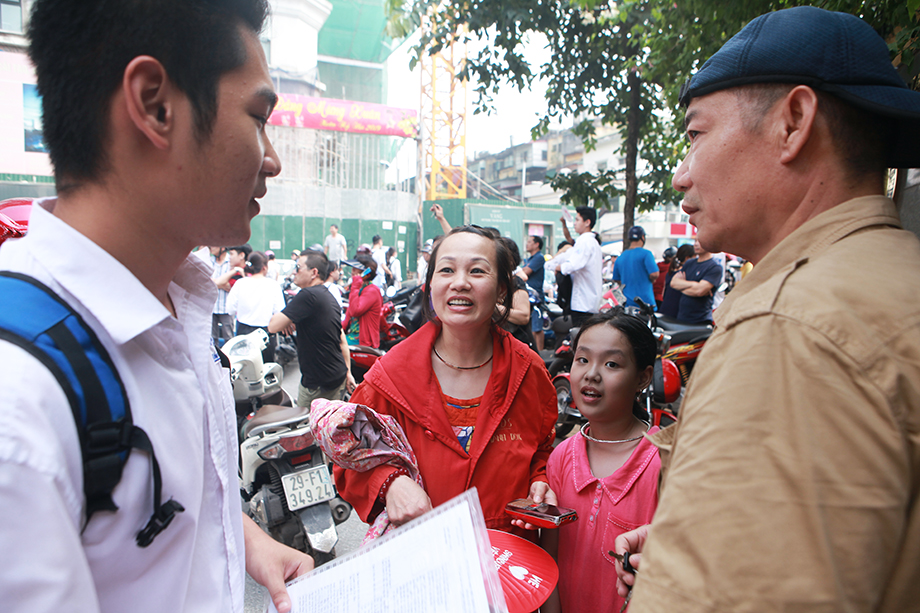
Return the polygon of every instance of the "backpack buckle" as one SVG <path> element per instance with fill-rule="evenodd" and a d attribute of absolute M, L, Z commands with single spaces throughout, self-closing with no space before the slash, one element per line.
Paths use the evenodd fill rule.
<path fill-rule="evenodd" d="M 177 501 L 170 499 L 156 510 L 145 527 L 137 533 L 136 539 L 138 546 L 144 548 L 150 545 L 156 536 L 166 529 L 177 513 L 184 511 L 184 507 Z"/>

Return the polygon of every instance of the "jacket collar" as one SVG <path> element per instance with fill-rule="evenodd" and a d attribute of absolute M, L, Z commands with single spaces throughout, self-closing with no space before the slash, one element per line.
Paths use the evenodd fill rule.
<path fill-rule="evenodd" d="M 902 227 L 893 201 L 881 195 L 857 198 L 842 203 L 804 223 L 774 247 L 734 289 L 715 312 L 714 317 L 717 328 L 727 329 L 740 322 L 770 312 L 788 276 L 801 266 L 836 242 L 854 233 L 875 226 Z"/>
<path fill-rule="evenodd" d="M 444 442 L 460 449 L 443 409 L 438 384 L 431 365 L 431 349 L 441 330 L 441 323 L 437 320 L 428 323 L 396 346 L 383 358 L 379 360 L 365 376 L 365 380 L 391 399 L 413 420 L 437 436 L 439 432 Z M 504 415 L 509 409 L 531 362 L 530 349 L 519 343 L 512 343 L 512 338 L 507 332 L 492 325 L 493 349 L 492 372 L 483 395 L 483 403 L 478 410 L 486 411 L 494 417 Z M 477 433 L 471 455 L 475 454 L 478 441 L 488 440 L 484 433 Z M 492 419 L 493 423 L 497 426 L 498 419 Z"/>

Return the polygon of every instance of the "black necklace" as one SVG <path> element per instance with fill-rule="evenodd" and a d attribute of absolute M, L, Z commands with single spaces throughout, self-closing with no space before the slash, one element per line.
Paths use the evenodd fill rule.
<path fill-rule="evenodd" d="M 473 370 L 481 368 L 487 365 L 492 359 L 492 355 L 484 362 L 478 365 L 474 366 L 458 366 L 451 363 L 445 360 L 438 352 L 435 346 L 433 344 L 432 349 L 437 358 L 443 363 L 447 366 L 453 369 L 460 370 Z"/>

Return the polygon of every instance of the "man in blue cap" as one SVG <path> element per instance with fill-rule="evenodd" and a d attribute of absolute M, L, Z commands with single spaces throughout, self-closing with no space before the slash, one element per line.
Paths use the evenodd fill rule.
<path fill-rule="evenodd" d="M 623 287 L 623 293 L 626 298 L 626 306 L 638 306 L 635 299 L 639 298 L 646 304 L 656 307 L 653 284 L 660 274 L 659 269 L 652 253 L 644 247 L 646 240 L 646 231 L 640 226 L 633 226 L 628 233 L 629 246 L 617 259 L 614 265 L 612 277 L 614 281 L 621 283 Z"/>
<path fill-rule="evenodd" d="M 615 552 L 643 553 L 629 560 L 640 569 L 630 611 L 918 611 L 920 599 L 920 242 L 901 227 L 894 203 L 884 196 L 888 168 L 920 167 L 920 93 L 908 90 L 891 65 L 887 45 L 867 24 L 851 15 L 803 7 L 769 13 L 752 21 L 705 64 L 681 93 L 690 150 L 673 179 L 704 249 L 735 253 L 755 263 L 753 270 L 722 303 L 715 316 L 716 329 L 698 360 L 676 425 L 651 436 L 662 451 L 663 482 L 654 524 L 618 537 Z M 623 595 L 636 577 L 621 573 L 618 588 Z"/>

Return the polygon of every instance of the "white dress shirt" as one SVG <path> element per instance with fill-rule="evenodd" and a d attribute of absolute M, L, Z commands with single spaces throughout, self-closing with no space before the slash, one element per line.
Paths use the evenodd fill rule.
<path fill-rule="evenodd" d="M 211 311 L 217 294 L 206 263 L 190 255 L 168 287 L 176 318 L 123 266 L 93 242 L 51 214 L 54 198 L 33 205 L 27 237 L 5 243 L 0 251 L 0 268 L 30 274 L 55 290 L 86 319 L 112 357 L 127 390 L 134 423 L 146 431 L 154 446 L 162 475 L 162 500 L 177 499 L 185 508 L 148 548 L 138 548 L 134 535 L 147 524 L 153 509 L 151 466 L 147 454 L 133 450 L 113 495 L 118 512 L 97 512 L 83 533 L 84 505 L 81 452 L 69 403 L 52 374 L 25 350 L 0 341 L 0 359 L 7 383 L 0 387 L 0 508 L 6 509 L 0 540 L 4 569 L 0 576 L 0 602 L 5 612 L 31 611 L 242 612 L 245 581 L 243 531 L 237 472 L 238 452 L 232 394 L 227 371 L 221 368 L 210 342 Z"/>
<path fill-rule="evenodd" d="M 280 286 L 274 281 L 264 276 L 255 276 L 240 279 L 233 285 L 227 297 L 227 312 L 235 317 L 237 322 L 256 327 L 264 327 L 268 325 L 272 316 L 284 309 L 285 305 L 283 293 Z"/>
<path fill-rule="evenodd" d="M 602 261 L 602 252 L 593 232 L 588 231 L 579 235 L 574 246 L 556 257 L 547 267 L 553 269 L 556 263 L 561 263 L 560 272 L 571 276 L 573 285 L 572 296 L 570 304 L 573 311 L 592 313 L 598 312 L 602 291 L 602 279 L 601 275 Z"/>
<path fill-rule="evenodd" d="M 344 313 L 345 309 L 343 298 L 342 288 L 332 281 L 328 281 L 323 284 L 330 292 L 336 300 L 336 301 L 343 313 Z"/>

